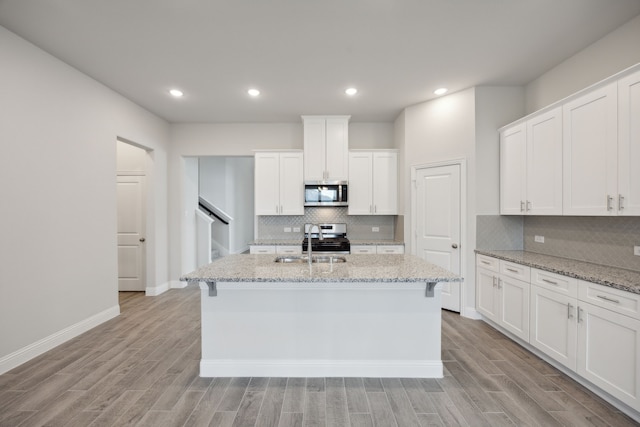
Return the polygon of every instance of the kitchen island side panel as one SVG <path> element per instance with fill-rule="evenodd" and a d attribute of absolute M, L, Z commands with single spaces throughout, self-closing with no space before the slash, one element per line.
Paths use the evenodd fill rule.
<path fill-rule="evenodd" d="M 211 297 L 205 285 L 201 293 L 202 323 L 202 356 L 200 371 L 202 377 L 256 376 L 303 377 L 395 377 L 438 378 L 443 376 L 441 356 L 441 285 L 436 286 L 434 297 L 425 297 L 425 283 L 339 283 L 285 283 L 271 284 L 265 283 L 217 283 L 217 296 Z"/>

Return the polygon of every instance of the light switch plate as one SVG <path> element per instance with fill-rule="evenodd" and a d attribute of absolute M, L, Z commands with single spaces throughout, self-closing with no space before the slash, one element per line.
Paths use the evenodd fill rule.
<path fill-rule="evenodd" d="M 639 256 L 640 256 L 640 246 L 634 246 L 634 255 Z"/>
<path fill-rule="evenodd" d="M 379 227 L 372 227 L 372 232 L 379 232 Z"/>
<path fill-rule="evenodd" d="M 300 232 L 301 230 L 301 228 L 299 227 L 293 227 L 293 232 Z"/>
<path fill-rule="evenodd" d="M 540 236 L 536 235 L 534 238 L 534 241 L 540 243 L 544 243 L 544 236 Z"/>
<path fill-rule="evenodd" d="M 291 231 L 291 227 L 284 227 L 284 232 L 286 233 L 290 233 Z"/>

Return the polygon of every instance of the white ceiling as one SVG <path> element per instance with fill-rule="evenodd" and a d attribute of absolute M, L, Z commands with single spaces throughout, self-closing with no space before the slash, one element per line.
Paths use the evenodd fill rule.
<path fill-rule="evenodd" d="M 524 85 L 640 13 L 640 0 L 201 0 L 0 0 L 0 24 L 140 105 L 171 122 L 298 122 L 301 114 L 352 114 L 352 121 L 392 121 L 407 106 L 433 98 L 433 90 L 444 85 L 453 92 L 477 85 Z M 186 93 L 182 99 L 173 99 L 166 93 L 175 86 Z M 258 87 L 263 94 L 254 100 L 245 93 L 249 87 Z M 360 92 L 351 99 L 343 94 L 348 86 L 356 86 Z"/>

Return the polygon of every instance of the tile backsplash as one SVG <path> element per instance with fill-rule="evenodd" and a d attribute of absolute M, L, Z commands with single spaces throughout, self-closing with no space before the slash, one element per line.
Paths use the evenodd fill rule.
<path fill-rule="evenodd" d="M 394 240 L 395 234 L 396 215 L 361 215 L 351 216 L 347 214 L 348 207 L 306 207 L 304 216 L 258 216 L 257 225 L 257 239 L 274 240 L 303 240 L 304 223 L 347 223 L 347 236 L 353 240 Z M 301 232 L 297 233 L 293 232 L 285 233 L 284 227 L 301 227 Z M 379 227 L 379 232 L 373 232 L 371 227 Z"/>
<path fill-rule="evenodd" d="M 588 217 L 533 216 L 524 218 L 524 250 L 532 252 L 584 261 L 638 271 L 640 271 L 640 257 L 633 255 L 633 247 L 640 245 L 640 217 Z M 535 242 L 535 236 L 544 236 L 544 243 Z"/>
<path fill-rule="evenodd" d="M 519 216 L 479 215 L 476 218 L 476 248 L 488 250 L 523 250 L 523 218 Z"/>

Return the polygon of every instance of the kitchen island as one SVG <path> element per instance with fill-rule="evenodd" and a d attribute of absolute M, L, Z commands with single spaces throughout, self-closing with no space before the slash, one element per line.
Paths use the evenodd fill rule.
<path fill-rule="evenodd" d="M 396 377 L 437 378 L 443 375 L 441 356 L 441 299 L 439 283 L 463 280 L 458 276 L 412 255 L 345 255 L 342 262 L 313 263 L 299 262 L 276 263 L 274 255 L 232 255 L 218 260 L 182 277 L 183 282 L 200 282 L 201 292 L 202 353 L 200 367 L 200 377 L 270 376 L 289 377 Z"/>

